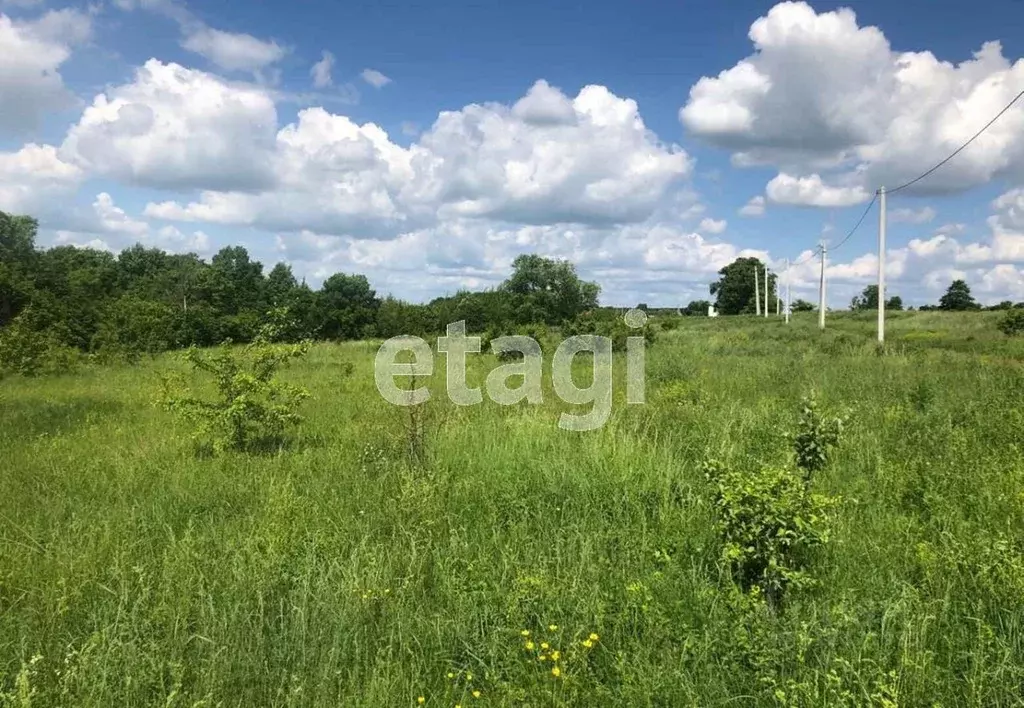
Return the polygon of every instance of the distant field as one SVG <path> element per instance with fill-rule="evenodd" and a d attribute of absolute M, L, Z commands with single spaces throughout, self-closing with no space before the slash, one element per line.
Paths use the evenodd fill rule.
<path fill-rule="evenodd" d="M 285 375 L 313 393 L 293 446 L 277 455 L 195 457 L 185 424 L 155 406 L 160 372 L 185 366 L 170 353 L 127 368 L 89 368 L 68 377 L 0 381 L 0 706 L 416 706 L 590 706 L 1024 706 L 1024 337 L 1006 338 L 994 328 L 999 313 L 900 313 L 891 315 L 886 353 L 876 350 L 873 314 L 831 316 L 826 333 L 808 312 L 790 324 L 751 317 L 685 319 L 647 350 L 647 405 L 625 406 L 620 370 L 612 415 L 604 429 L 588 433 L 563 432 L 555 422 L 565 406 L 548 393 L 543 405 L 455 407 L 443 395 L 442 356 L 430 382 L 437 395 L 423 408 L 425 460 L 411 459 L 408 411 L 385 404 L 374 388 L 374 344 L 317 345 Z M 813 566 L 819 586 L 794 594 L 781 613 L 743 613 L 734 603 L 700 463 L 712 455 L 738 469 L 787 464 L 801 397 L 815 389 L 824 411 L 849 416 L 834 462 L 814 478 L 815 490 L 840 497 L 831 538 Z M 523 647 L 528 640 L 563 654 L 561 676 Z M 473 381 L 498 364 L 491 355 L 471 355 Z"/>

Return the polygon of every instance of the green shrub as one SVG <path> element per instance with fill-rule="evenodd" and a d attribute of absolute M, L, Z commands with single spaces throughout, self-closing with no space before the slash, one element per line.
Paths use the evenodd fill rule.
<path fill-rule="evenodd" d="M 581 315 L 568 324 L 565 329 L 565 334 L 569 336 L 582 335 L 594 335 L 603 336 L 612 340 L 612 351 L 626 351 L 628 337 L 643 336 L 647 345 L 653 344 L 656 336 L 655 328 L 649 320 L 640 328 L 632 328 L 628 327 L 622 317 L 606 317 L 591 315 Z"/>
<path fill-rule="evenodd" d="M 306 355 L 310 343 L 288 344 L 272 343 L 275 329 L 273 325 L 264 328 L 254 341 L 239 351 L 224 344 L 214 355 L 190 347 L 183 356 L 196 371 L 212 375 L 218 394 L 213 400 L 206 400 L 195 395 L 177 381 L 165 377 L 161 402 L 164 408 L 180 415 L 196 425 L 194 440 L 201 451 L 216 453 L 226 450 L 247 451 L 263 451 L 280 447 L 284 443 L 286 430 L 302 421 L 297 408 L 310 395 L 307 389 L 278 381 L 276 373 L 290 360 Z"/>
<path fill-rule="evenodd" d="M 513 327 L 507 326 L 489 328 L 481 338 L 481 351 L 490 351 L 492 341 L 502 336 L 526 336 L 535 340 L 540 346 L 542 352 L 549 347 L 552 336 L 551 332 L 545 324 L 532 324 Z M 508 361 L 519 360 L 522 356 L 520 352 L 512 350 L 495 354 L 500 361 Z"/>
<path fill-rule="evenodd" d="M 734 579 L 744 591 L 764 598 L 772 608 L 779 606 L 787 589 L 809 587 L 816 582 L 807 570 L 813 549 L 828 542 L 830 524 L 829 511 L 836 499 L 812 493 L 807 479 L 798 472 L 784 467 L 766 467 L 749 471 L 733 471 L 715 460 L 704 464 L 704 476 L 712 485 L 713 504 L 716 514 L 716 528 L 723 543 L 723 558 L 730 566 Z"/>
<path fill-rule="evenodd" d="M 28 309 L 0 330 L 0 370 L 25 376 L 67 373 L 75 369 L 81 357 L 78 351 L 61 343 L 51 331 L 40 331 L 31 326 L 28 320 L 30 313 Z"/>
<path fill-rule="evenodd" d="M 808 477 L 828 464 L 832 450 L 839 444 L 844 422 L 841 417 L 823 418 L 819 412 L 817 402 L 813 395 L 802 399 L 800 416 L 796 434 L 788 436 L 792 439 L 796 455 L 796 464 Z"/>
<path fill-rule="evenodd" d="M 1024 334 L 1024 309 L 1013 309 L 1007 311 L 997 324 L 998 329 L 1008 336 L 1015 336 Z"/>

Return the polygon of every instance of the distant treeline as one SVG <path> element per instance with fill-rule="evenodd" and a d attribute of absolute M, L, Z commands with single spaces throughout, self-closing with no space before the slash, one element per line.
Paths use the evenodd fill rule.
<path fill-rule="evenodd" d="M 326 278 L 318 290 L 298 281 L 287 264 L 279 263 L 268 272 L 240 246 L 223 247 L 208 263 L 194 254 L 176 255 L 136 244 L 117 255 L 98 249 L 64 246 L 36 249 L 37 222 L 33 218 L 0 213 L 0 328 L 16 323 L 19 331 L 45 332 L 54 342 L 86 352 L 109 351 L 154 352 L 193 345 L 208 346 L 228 340 L 245 343 L 254 337 L 270 311 L 286 309 L 284 340 L 340 340 L 443 332 L 448 323 L 465 320 L 470 331 L 511 330 L 527 324 L 558 325 L 574 321 L 582 313 L 608 314 L 622 310 L 598 307 L 599 285 L 579 279 L 572 264 L 524 254 L 514 261 L 512 275 L 497 288 L 436 298 L 427 304 L 414 304 L 391 297 L 379 297 L 364 275 L 339 273 Z"/>

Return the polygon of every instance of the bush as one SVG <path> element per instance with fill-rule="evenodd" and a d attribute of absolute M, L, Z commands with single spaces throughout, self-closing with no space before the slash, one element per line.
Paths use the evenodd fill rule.
<path fill-rule="evenodd" d="M 998 329 L 1008 336 L 1016 336 L 1024 333 L 1024 309 L 1013 309 L 1007 311 L 997 324 Z"/>
<path fill-rule="evenodd" d="M 502 336 L 526 336 L 535 340 L 540 346 L 542 352 L 550 346 L 551 333 L 547 326 L 542 324 L 532 324 L 515 327 L 492 327 L 485 332 L 481 340 L 481 351 L 487 351 L 491 349 L 491 342 Z M 499 353 L 495 356 L 502 361 L 513 361 L 521 358 L 521 353 L 513 350 Z"/>
<path fill-rule="evenodd" d="M 61 343 L 51 331 L 40 331 L 29 325 L 30 307 L 0 331 L 0 370 L 25 376 L 68 373 L 76 367 L 80 358 L 78 351 Z"/>
<path fill-rule="evenodd" d="M 779 607 L 788 588 L 808 588 L 816 582 L 807 570 L 813 549 L 828 542 L 830 524 L 829 511 L 837 499 L 811 493 L 808 480 L 798 472 L 787 468 L 771 467 L 742 472 L 730 469 L 715 461 L 704 464 L 705 477 L 713 486 L 713 503 L 716 514 L 716 528 L 724 544 L 723 558 L 730 565 L 734 579 L 744 591 L 764 598 L 771 607 Z"/>
<path fill-rule="evenodd" d="M 303 420 L 297 411 L 300 405 L 310 395 L 307 389 L 280 382 L 276 377 L 278 370 L 291 360 L 306 355 L 309 342 L 288 345 L 272 343 L 273 329 L 266 327 L 254 341 L 239 351 L 224 344 L 216 354 L 207 354 L 193 347 L 187 350 L 184 357 L 196 371 L 212 375 L 218 393 L 214 400 L 205 400 L 196 396 L 172 379 L 164 378 L 163 407 L 196 424 L 196 431 L 193 437 L 199 450 L 213 454 L 227 450 L 246 451 L 262 451 L 278 448 L 284 443 L 286 430 Z"/>
<path fill-rule="evenodd" d="M 801 469 L 808 478 L 814 473 L 824 468 L 830 460 L 831 453 L 840 440 L 844 421 L 841 417 L 823 418 L 819 412 L 817 402 L 813 395 L 802 399 L 800 416 L 796 434 L 789 436 L 793 441 L 797 467 Z"/>
<path fill-rule="evenodd" d="M 603 317 L 591 315 L 582 315 L 575 319 L 566 326 L 565 331 L 566 336 L 585 335 L 594 335 L 603 336 L 612 340 L 612 351 L 626 351 L 628 337 L 643 336 L 647 345 L 652 344 L 655 340 L 655 329 L 649 320 L 640 328 L 631 328 L 627 326 L 623 318 L 619 316 L 609 317 Z"/>

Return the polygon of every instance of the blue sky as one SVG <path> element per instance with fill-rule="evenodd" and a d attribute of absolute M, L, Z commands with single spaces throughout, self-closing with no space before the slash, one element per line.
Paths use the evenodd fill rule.
<path fill-rule="evenodd" d="M 956 148 L 1024 87 L 1024 1 L 993 0 L 970 5 L 943 1 L 770 3 L 766 2 L 507 3 L 317 2 L 247 4 L 166 0 L 114 0 L 90 5 L 40 0 L 0 0 L 0 104 L 18 108 L 0 117 L 0 209 L 38 215 L 43 245 L 72 242 L 117 250 L 135 242 L 208 255 L 223 245 L 242 243 L 268 266 L 283 259 L 314 283 L 335 271 L 367 273 L 378 290 L 417 300 L 501 281 L 516 253 L 531 251 L 573 259 L 584 276 L 602 283 L 605 303 L 679 305 L 706 295 L 715 271 L 737 255 L 759 255 L 781 271 L 786 258 L 799 259 L 823 236 L 834 243 L 853 225 L 877 186 L 909 180 Z M 889 202 L 890 291 L 911 302 L 934 301 L 953 277 L 966 277 L 982 301 L 1024 300 L 1024 105 L 1020 105 L 933 178 Z M 878 212 L 830 260 L 831 306 L 839 307 L 874 278 Z M 817 280 L 813 261 L 789 273 L 797 295 L 812 296 Z"/>

